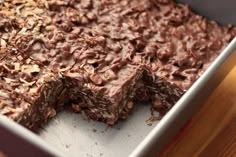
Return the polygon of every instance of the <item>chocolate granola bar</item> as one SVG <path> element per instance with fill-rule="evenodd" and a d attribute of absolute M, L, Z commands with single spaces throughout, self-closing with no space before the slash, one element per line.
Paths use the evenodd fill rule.
<path fill-rule="evenodd" d="M 99 1 L 93 0 L 5 0 L 0 2 L 0 113 L 31 129 L 36 127 L 47 120 L 61 110 L 66 105 L 71 105 L 74 110 L 85 114 L 92 119 L 105 122 L 110 125 L 116 123 L 119 118 L 126 118 L 134 106 L 136 101 L 152 101 L 152 109 L 163 113 L 169 110 L 214 60 L 236 34 L 236 28 L 230 25 L 226 27 L 219 26 L 216 22 L 208 20 L 192 12 L 187 5 L 179 4 L 171 0 L 103 0 Z"/>

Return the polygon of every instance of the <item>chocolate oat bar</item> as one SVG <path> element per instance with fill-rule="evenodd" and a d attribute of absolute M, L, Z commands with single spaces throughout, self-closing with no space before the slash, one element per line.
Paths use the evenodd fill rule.
<path fill-rule="evenodd" d="M 152 103 L 152 109 L 164 113 L 170 109 L 184 93 L 215 59 L 236 34 L 236 28 L 230 25 L 225 27 L 218 25 L 215 21 L 210 21 L 191 11 L 187 5 L 179 4 L 171 0 L 60 0 L 5 0 L 0 3 L 0 94 L 0 113 L 31 129 L 35 128 L 55 115 L 66 105 L 70 105 L 75 111 L 84 113 L 91 119 L 104 122 L 110 125 L 115 124 L 119 118 L 126 118 L 138 101 L 148 101 Z"/>

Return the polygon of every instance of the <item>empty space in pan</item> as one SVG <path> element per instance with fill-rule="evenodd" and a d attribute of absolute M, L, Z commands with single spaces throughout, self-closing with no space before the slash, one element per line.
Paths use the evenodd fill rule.
<path fill-rule="evenodd" d="M 59 149 L 69 156 L 79 157 L 77 156 L 94 157 L 100 156 L 105 157 L 115 157 L 126 156 L 132 152 L 132 151 L 144 138 L 153 128 L 157 122 L 153 123 L 146 122 L 150 117 L 150 104 L 138 104 L 134 111 L 129 115 L 127 120 L 120 120 L 115 126 L 109 127 L 105 124 L 100 122 L 90 121 L 86 119 L 80 114 L 76 114 L 69 111 L 64 111 L 56 116 L 55 118 L 51 119 L 49 123 L 45 125 L 45 127 L 41 129 L 39 135 L 47 142 L 58 149 Z"/>

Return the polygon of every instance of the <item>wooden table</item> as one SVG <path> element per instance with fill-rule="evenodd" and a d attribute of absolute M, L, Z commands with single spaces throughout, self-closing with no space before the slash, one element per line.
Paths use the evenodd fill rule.
<path fill-rule="evenodd" d="M 202 107 L 199 112 L 195 114 L 193 119 L 190 124 L 176 140 L 162 153 L 161 157 L 213 157 L 236 157 L 236 66 L 225 79 L 217 88 Z"/>

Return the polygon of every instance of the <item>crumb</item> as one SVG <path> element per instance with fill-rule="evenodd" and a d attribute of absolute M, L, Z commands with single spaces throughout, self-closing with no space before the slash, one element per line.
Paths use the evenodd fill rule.
<path fill-rule="evenodd" d="M 104 131 L 101 131 L 101 133 L 104 133 Z"/>
<path fill-rule="evenodd" d="M 95 145 L 98 145 L 97 141 L 96 143 L 95 141 Z"/>
<path fill-rule="evenodd" d="M 128 137 L 130 137 L 132 136 L 128 134 Z"/>
<path fill-rule="evenodd" d="M 148 126 L 152 126 L 152 123 L 147 123 Z"/>
<path fill-rule="evenodd" d="M 66 148 L 70 148 L 70 146 L 66 144 L 65 146 Z"/>
<path fill-rule="evenodd" d="M 103 154 L 104 153 L 100 153 L 99 156 L 102 156 Z"/>
<path fill-rule="evenodd" d="M 162 117 L 153 115 L 148 119 L 147 118 L 146 122 L 148 126 L 152 126 L 153 123 L 161 119 L 161 118 Z"/>
<path fill-rule="evenodd" d="M 97 130 L 96 129 L 92 129 L 93 132 L 97 132 Z"/>

